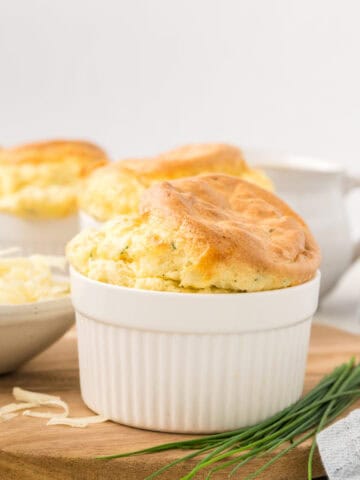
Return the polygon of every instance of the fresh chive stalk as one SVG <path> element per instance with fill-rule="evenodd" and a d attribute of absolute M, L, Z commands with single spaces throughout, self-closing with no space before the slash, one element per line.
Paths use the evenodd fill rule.
<path fill-rule="evenodd" d="M 327 425 L 334 420 L 357 400 L 360 399 L 360 364 L 356 365 L 353 357 L 349 362 L 338 367 L 330 374 L 325 376 L 318 385 L 297 402 L 269 418 L 253 426 L 223 433 L 200 437 L 190 440 L 172 442 L 132 452 L 96 457 L 107 460 L 145 454 L 151 454 L 169 450 L 189 450 L 192 451 L 166 465 L 149 475 L 145 480 L 152 480 L 179 463 L 201 456 L 197 464 L 188 471 L 180 480 L 190 480 L 205 469 L 207 473 L 206 479 L 210 480 L 213 474 L 221 470 L 230 468 L 229 479 L 246 464 L 257 458 L 268 457 L 273 452 L 273 456 L 243 480 L 251 480 L 256 478 L 278 460 L 302 443 L 313 438 L 308 459 L 308 480 L 312 480 L 312 470 L 313 458 L 316 447 L 316 435 Z"/>

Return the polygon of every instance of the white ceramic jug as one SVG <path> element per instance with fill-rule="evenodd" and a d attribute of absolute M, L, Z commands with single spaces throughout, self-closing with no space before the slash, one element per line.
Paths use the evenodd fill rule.
<path fill-rule="evenodd" d="M 350 265 L 360 254 L 360 243 L 356 244 L 352 238 L 349 224 L 345 199 L 346 194 L 353 188 L 360 188 L 360 178 L 348 177 L 342 167 L 335 164 L 322 162 L 312 158 L 283 154 L 261 150 L 249 150 L 244 152 L 248 162 L 263 169 L 274 182 L 276 193 L 287 202 L 305 219 L 319 243 L 322 253 L 322 259 L 321 270 L 322 274 L 321 289 L 321 294 L 328 292 Z"/>

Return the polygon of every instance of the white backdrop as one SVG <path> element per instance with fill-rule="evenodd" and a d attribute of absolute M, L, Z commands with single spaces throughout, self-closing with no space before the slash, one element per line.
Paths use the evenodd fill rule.
<path fill-rule="evenodd" d="M 149 154 L 187 141 L 220 140 L 236 142 L 241 145 L 265 147 L 319 155 L 342 163 L 352 170 L 360 172 L 360 57 L 360 2 L 355 0 L 19 0 L 0 0 L 0 145 L 46 137 L 83 137 L 96 140 L 106 147 L 114 157 Z"/>

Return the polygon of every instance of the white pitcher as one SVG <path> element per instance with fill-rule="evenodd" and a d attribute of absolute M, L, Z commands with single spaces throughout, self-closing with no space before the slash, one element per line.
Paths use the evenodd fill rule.
<path fill-rule="evenodd" d="M 345 196 L 352 188 L 360 188 L 360 178 L 348 177 L 343 168 L 335 164 L 322 162 L 312 158 L 283 154 L 261 150 L 248 149 L 244 151 L 247 161 L 251 164 L 262 168 L 274 182 L 277 194 L 292 206 L 307 222 L 318 242 L 322 252 L 322 259 L 321 270 L 322 274 L 321 289 L 321 294 L 328 292 L 336 283 L 354 260 L 360 256 L 360 241 L 357 245 L 352 238 L 348 220 Z"/>

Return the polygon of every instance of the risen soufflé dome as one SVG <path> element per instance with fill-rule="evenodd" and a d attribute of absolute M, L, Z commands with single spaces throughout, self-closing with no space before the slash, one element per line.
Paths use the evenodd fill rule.
<path fill-rule="evenodd" d="M 29 144 L 10 148 L 0 148 L 0 212 L 12 214 L 27 218 L 54 218 L 63 217 L 74 213 L 77 209 L 77 198 L 80 188 L 81 182 L 95 169 L 108 163 L 107 154 L 99 147 L 89 142 L 79 141 L 56 140 Z"/>
<path fill-rule="evenodd" d="M 261 171 L 248 167 L 242 152 L 239 148 L 231 145 L 210 143 L 186 145 L 150 158 L 121 160 L 99 169 L 88 178 L 80 195 L 80 206 L 83 211 L 98 221 L 106 221 L 113 218 L 117 215 L 137 212 L 141 196 L 144 190 L 156 182 L 211 173 L 222 173 L 239 177 L 257 184 L 266 189 L 272 189 L 271 181 Z"/>
<path fill-rule="evenodd" d="M 104 224 L 100 229 L 86 230 L 77 235 L 67 246 L 67 256 L 72 266 L 80 273 L 94 280 L 127 287 L 163 291 L 210 293 L 233 292 L 250 292 L 277 289 L 301 284 L 313 278 L 320 264 L 319 249 L 305 222 L 284 202 L 271 192 L 243 179 L 221 174 L 211 174 L 156 183 L 142 193 L 138 212 L 121 216 Z"/>

